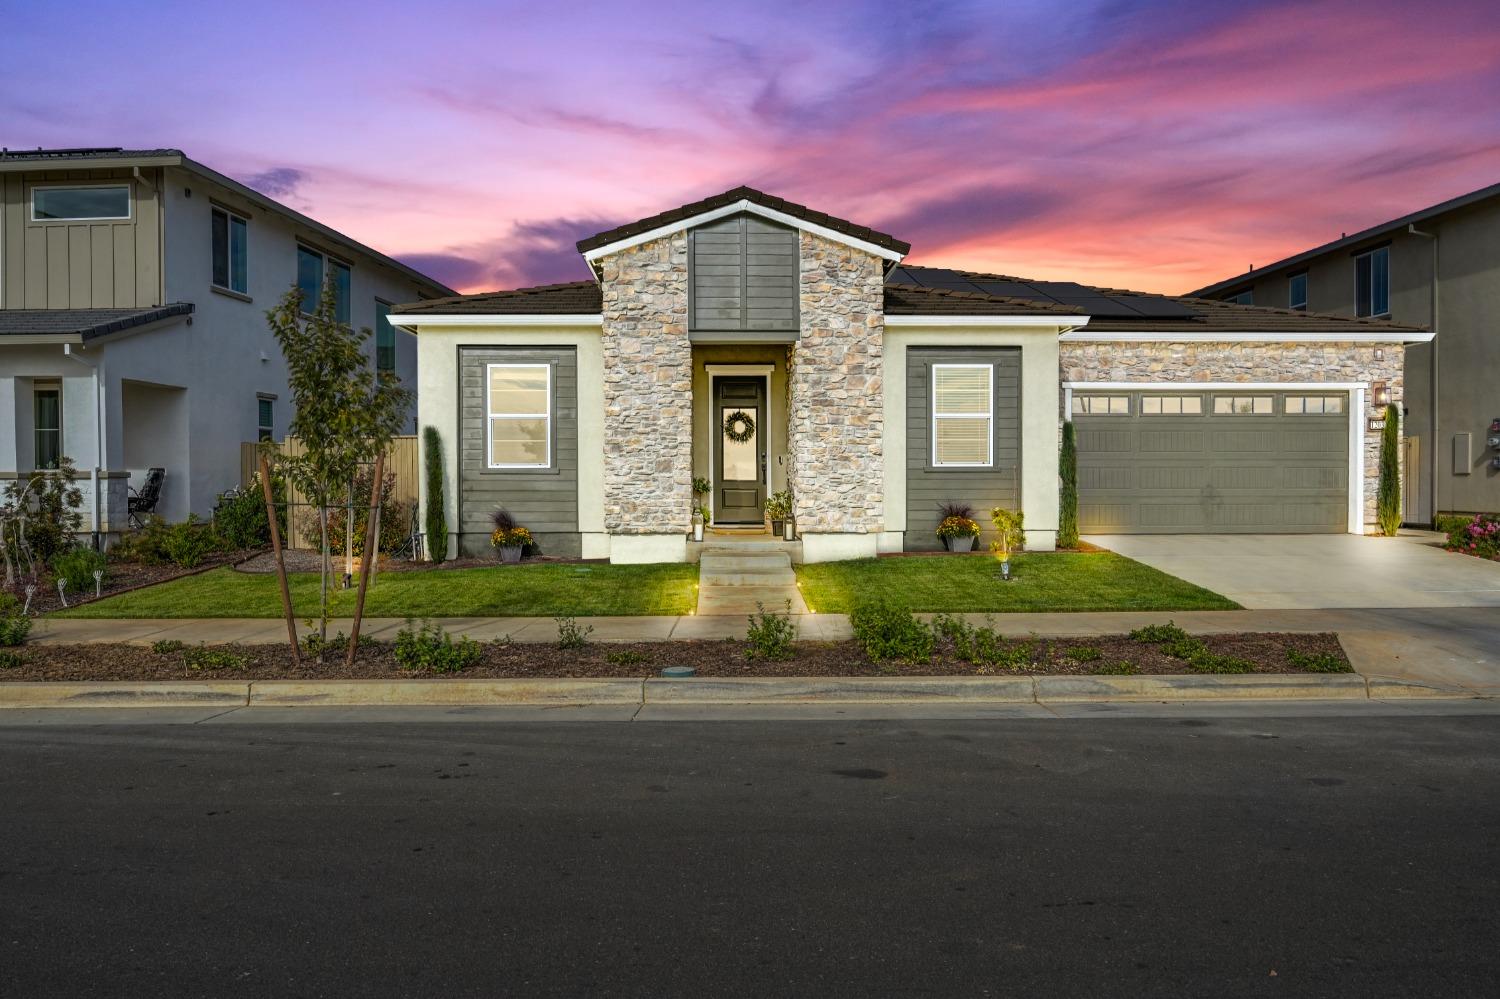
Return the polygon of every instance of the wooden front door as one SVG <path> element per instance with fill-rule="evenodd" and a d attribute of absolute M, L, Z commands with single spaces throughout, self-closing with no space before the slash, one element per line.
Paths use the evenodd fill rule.
<path fill-rule="evenodd" d="M 717 378 L 714 383 L 714 482 L 713 513 L 715 523 L 734 524 L 761 524 L 764 518 L 766 456 L 765 427 L 766 404 L 764 379 L 758 378 Z M 750 421 L 731 421 L 733 416 L 743 413 Z M 730 436 L 744 437 L 748 431 L 748 439 L 736 440 Z"/>

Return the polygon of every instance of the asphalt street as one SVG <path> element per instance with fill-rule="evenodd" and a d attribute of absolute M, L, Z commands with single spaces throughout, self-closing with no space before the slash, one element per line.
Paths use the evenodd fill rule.
<path fill-rule="evenodd" d="M 916 995 L 1493 996 L 1500 965 L 1500 714 L 1446 716 L 1106 717 L 1071 719 L 598 722 L 443 722 L 0 725 L 0 996 Z"/>

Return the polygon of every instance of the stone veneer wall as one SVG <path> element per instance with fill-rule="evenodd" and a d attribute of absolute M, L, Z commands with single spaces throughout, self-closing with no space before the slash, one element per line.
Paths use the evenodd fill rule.
<path fill-rule="evenodd" d="M 687 332 L 688 285 L 686 233 L 677 233 L 610 255 L 602 260 L 604 407 L 604 526 L 609 533 L 629 535 L 686 534 L 690 528 L 692 456 L 692 354 Z"/>
<path fill-rule="evenodd" d="M 1304 343 L 1219 343 L 1064 343 L 1061 347 L 1061 364 L 1064 380 L 1078 382 L 1183 382 L 1186 389 L 1193 382 L 1386 382 L 1392 401 L 1400 408 L 1403 397 L 1404 346 L 1400 344 Z M 1364 505 L 1367 530 L 1374 527 L 1378 485 L 1380 433 L 1367 431 L 1365 437 Z M 1366 412 L 1354 415 L 1362 420 L 1384 415 L 1366 393 Z"/>
<path fill-rule="evenodd" d="M 788 351 L 788 483 L 794 494 L 797 531 L 812 534 L 868 534 L 883 530 L 883 266 L 879 257 L 804 231 L 800 235 L 800 340 Z"/>

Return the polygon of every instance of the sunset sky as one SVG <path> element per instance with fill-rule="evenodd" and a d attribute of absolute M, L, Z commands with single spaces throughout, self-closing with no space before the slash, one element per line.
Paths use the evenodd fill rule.
<path fill-rule="evenodd" d="M 744 183 L 889 232 L 914 244 L 911 261 L 1178 293 L 1500 179 L 1500 22 L 1493 0 L 1421 4 L 1405 0 L 903 3 L 323 3 L 41 3 L 0 0 L 0 146 L 173 146 L 467 292 L 586 277 L 572 243 L 581 236 Z"/>

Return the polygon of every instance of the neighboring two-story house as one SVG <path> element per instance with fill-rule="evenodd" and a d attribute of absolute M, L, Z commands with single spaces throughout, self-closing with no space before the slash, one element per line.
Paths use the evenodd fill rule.
<path fill-rule="evenodd" d="M 218 493 L 239 483 L 240 442 L 283 437 L 292 416 L 285 364 L 264 315 L 294 283 L 312 300 L 326 281 L 336 288 L 341 319 L 372 330 L 371 363 L 416 389 L 415 339 L 385 321 L 391 304 L 453 294 L 440 283 L 173 150 L 106 149 L 0 151 L 0 415 L 0 480 L 51 467 L 66 455 L 79 470 L 87 529 L 108 535 L 125 528 L 128 486 L 139 486 L 150 467 L 166 470 L 157 512 L 171 521 L 211 513 Z"/>
<path fill-rule="evenodd" d="M 1189 294 L 1225 301 L 1429 325 L 1436 335 L 1430 343 L 1410 345 L 1405 354 L 1406 521 L 1427 524 L 1436 514 L 1500 512 L 1500 338 L 1495 318 L 1500 312 L 1500 183 L 1343 237 Z"/>

